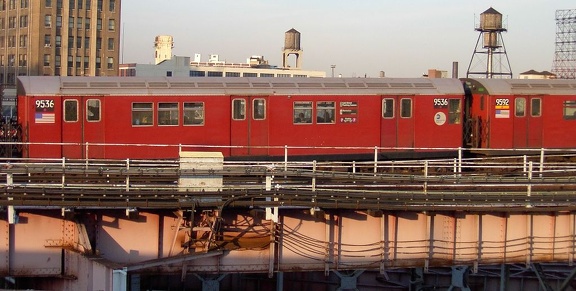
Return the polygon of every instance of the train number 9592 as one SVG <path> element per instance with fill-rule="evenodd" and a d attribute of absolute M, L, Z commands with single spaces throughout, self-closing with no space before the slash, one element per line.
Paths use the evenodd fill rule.
<path fill-rule="evenodd" d="M 508 100 L 510 99 L 500 98 L 499 99 L 495 99 L 496 105 L 497 106 L 509 106 L 510 101 Z"/>

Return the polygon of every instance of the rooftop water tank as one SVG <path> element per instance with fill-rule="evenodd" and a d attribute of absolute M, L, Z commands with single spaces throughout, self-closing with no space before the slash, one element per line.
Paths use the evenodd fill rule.
<path fill-rule="evenodd" d="M 284 49 L 299 50 L 301 50 L 300 45 L 300 33 L 296 30 L 293 28 L 291 29 L 285 33 L 285 45 Z"/>

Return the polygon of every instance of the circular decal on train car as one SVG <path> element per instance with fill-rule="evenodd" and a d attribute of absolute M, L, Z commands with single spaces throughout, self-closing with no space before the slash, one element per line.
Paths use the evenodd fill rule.
<path fill-rule="evenodd" d="M 446 120 L 446 114 L 442 112 L 437 112 L 434 117 L 434 122 L 438 125 L 440 126 L 445 124 Z"/>

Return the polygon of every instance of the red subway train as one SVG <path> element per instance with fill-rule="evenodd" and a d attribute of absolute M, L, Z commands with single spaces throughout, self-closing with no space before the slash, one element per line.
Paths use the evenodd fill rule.
<path fill-rule="evenodd" d="M 18 121 L 22 127 L 22 140 L 29 143 L 23 148 L 22 157 L 43 158 L 103 158 L 116 159 L 139 158 L 177 158 L 180 150 L 219 151 L 228 159 L 278 158 L 287 154 L 293 158 L 317 159 L 330 158 L 358 159 L 363 158 L 435 157 L 453 155 L 456 147 L 468 147 L 490 149 L 534 148 L 574 148 L 576 141 L 576 81 L 558 80 L 483 79 L 311 78 L 261 78 L 81 77 L 42 77 L 20 76 L 17 87 L 17 103 Z"/>

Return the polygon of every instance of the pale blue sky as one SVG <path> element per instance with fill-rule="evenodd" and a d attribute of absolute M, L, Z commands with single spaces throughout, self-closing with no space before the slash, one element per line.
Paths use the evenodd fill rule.
<path fill-rule="evenodd" d="M 380 71 L 385 71 L 387 77 L 418 77 L 431 68 L 445 70 L 451 75 L 453 61 L 459 62 L 459 76 L 464 77 L 474 50 L 479 33 L 473 29 L 479 20 L 479 14 L 491 7 L 503 14 L 504 24 L 509 30 L 502 35 L 514 75 L 532 69 L 539 71 L 552 69 L 555 48 L 556 30 L 555 12 L 559 9 L 576 9 L 576 2 L 572 0 L 508 0 L 504 1 L 436 0 L 389 1 L 301 0 L 284 1 L 260 0 L 122 0 L 123 48 L 122 58 L 124 63 L 154 63 L 154 38 L 158 35 L 173 35 L 175 44 L 173 54 L 193 57 L 195 53 L 200 53 L 204 62 L 210 54 L 217 54 L 228 62 L 245 62 L 250 55 L 262 55 L 273 65 L 281 66 L 285 32 L 293 27 L 301 33 L 301 45 L 303 49 L 303 69 L 324 71 L 331 75 L 330 65 L 336 65 L 335 73 L 347 77 L 357 77 L 362 76 L 377 77 Z"/>

